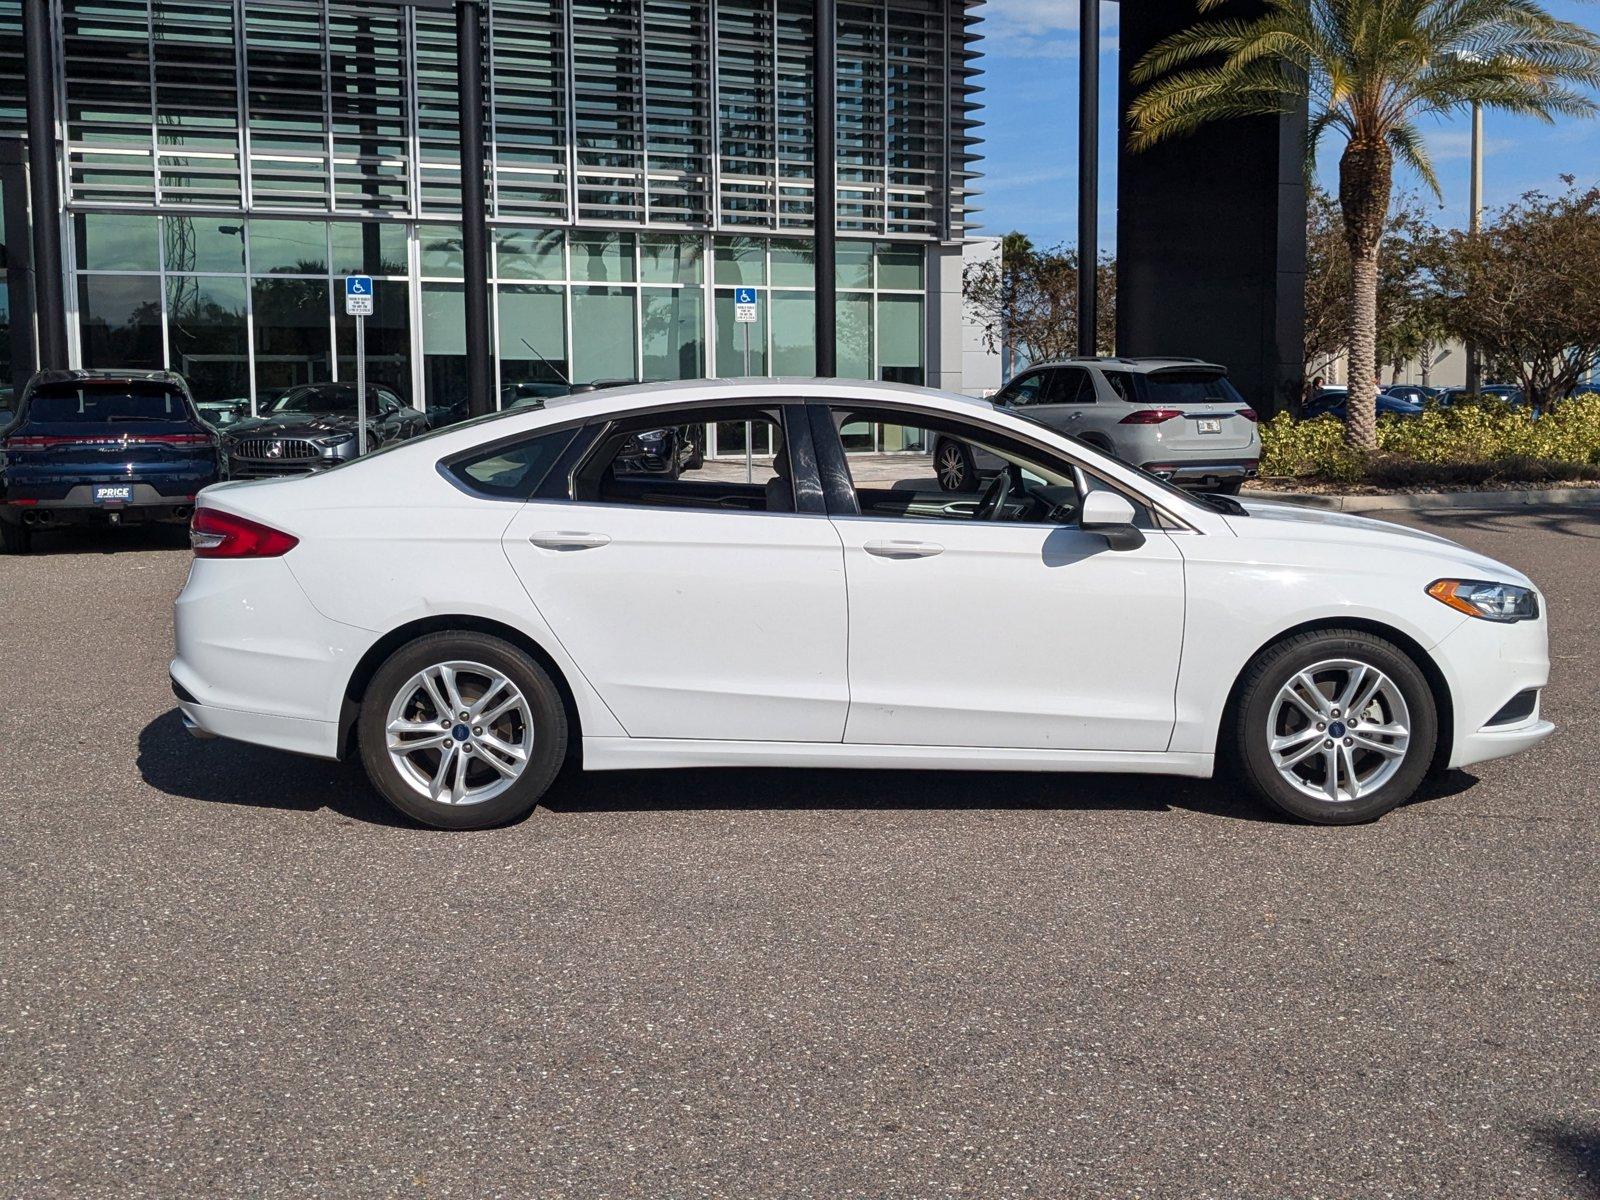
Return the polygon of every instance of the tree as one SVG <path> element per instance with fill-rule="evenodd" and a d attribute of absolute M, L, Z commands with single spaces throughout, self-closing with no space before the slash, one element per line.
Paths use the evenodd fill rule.
<path fill-rule="evenodd" d="M 1344 137 L 1338 190 L 1344 237 L 1351 263 L 1348 348 L 1351 382 L 1347 439 L 1362 451 L 1376 448 L 1375 410 L 1380 252 L 1396 159 L 1411 167 L 1436 194 L 1440 191 L 1417 124 L 1423 118 L 1460 109 L 1472 103 L 1551 121 L 1555 115 L 1591 115 L 1597 106 L 1581 89 L 1600 86 L 1600 39 L 1581 26 L 1553 18 L 1533 0 L 1266 0 L 1266 14 L 1254 19 L 1226 18 L 1197 24 L 1158 43 L 1133 67 L 1132 80 L 1146 86 L 1129 107 L 1130 145 L 1135 151 L 1227 118 L 1290 113 L 1309 101 L 1308 170 L 1320 141 L 1331 129 Z M 1200 12 L 1214 11 L 1228 0 L 1198 0 Z"/>
<path fill-rule="evenodd" d="M 1022 233 L 1012 232 L 1002 238 L 1001 259 L 968 266 L 963 273 L 963 292 L 969 308 L 979 322 L 987 348 L 993 351 L 1003 347 L 1015 357 L 1033 363 L 1069 357 L 1076 353 L 1078 257 L 1075 250 L 1058 247 L 1039 252 Z M 1112 354 L 1115 342 L 1115 263 L 1109 256 L 1101 256 L 1095 270 L 1098 301 L 1096 340 L 1098 353 Z"/>
<path fill-rule="evenodd" d="M 1600 188 L 1576 189 L 1571 176 L 1566 176 L 1567 191 L 1555 198 L 1534 191 L 1493 214 L 1477 236 L 1457 230 L 1438 237 L 1433 250 L 1432 272 L 1441 292 L 1442 322 L 1452 335 L 1475 342 L 1491 362 L 1515 375 L 1531 403 L 1541 408 L 1556 402 L 1600 365 L 1600 228 Z"/>

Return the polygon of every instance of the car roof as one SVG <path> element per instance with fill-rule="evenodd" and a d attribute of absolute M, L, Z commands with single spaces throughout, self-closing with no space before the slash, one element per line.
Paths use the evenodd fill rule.
<path fill-rule="evenodd" d="M 544 398 L 544 411 L 583 406 L 595 413 L 653 408 L 664 404 L 729 401 L 747 397 L 752 400 L 794 399 L 835 400 L 934 403 L 934 407 L 965 407 L 993 410 L 991 402 L 963 394 L 892 382 L 812 377 L 751 377 L 655 382 L 594 389 L 575 394 Z"/>
<path fill-rule="evenodd" d="M 1027 370 L 1061 366 L 1097 367 L 1104 369 L 1113 369 L 1138 374 L 1173 368 L 1196 367 L 1219 371 L 1226 374 L 1226 368 L 1221 364 L 1199 358 L 1168 356 L 1073 356 L 1041 363 L 1030 364 Z"/>

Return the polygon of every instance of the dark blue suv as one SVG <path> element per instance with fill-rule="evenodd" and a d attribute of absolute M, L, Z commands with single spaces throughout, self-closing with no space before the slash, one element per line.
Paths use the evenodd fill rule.
<path fill-rule="evenodd" d="M 25 387 L 13 418 L 0 432 L 0 546 L 10 553 L 27 553 L 35 530 L 68 524 L 188 521 L 198 491 L 222 477 L 218 434 L 200 418 L 183 378 L 170 372 L 56 371 L 38 372 Z"/>

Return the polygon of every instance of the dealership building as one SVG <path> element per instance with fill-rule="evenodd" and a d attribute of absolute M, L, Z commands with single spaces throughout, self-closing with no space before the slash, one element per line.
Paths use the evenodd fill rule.
<path fill-rule="evenodd" d="M 457 18 L 448 5 L 239 0 L 62 0 L 47 9 L 56 114 L 65 343 L 71 366 L 169 368 L 185 374 L 199 399 L 263 398 L 293 384 L 354 376 L 354 327 L 343 311 L 341 276 L 372 274 L 376 308 L 366 327 L 368 374 L 420 405 L 451 403 L 468 384 Z M 506 396 L 517 383 L 753 374 L 815 374 L 813 0 L 495 0 L 480 9 L 492 386 Z M 972 135 L 969 6 L 944 0 L 873 0 L 836 6 L 836 374 L 960 387 L 962 358 L 959 291 Z M 6 86 L 3 170 L 7 248 L 28 245 L 22 5 L 0 4 Z M 25 280 L 10 289 L 10 375 L 33 367 Z M 757 321 L 735 324 L 734 288 L 756 287 Z"/>
<path fill-rule="evenodd" d="M 294 384 L 354 375 L 354 324 L 343 312 L 341 276 L 375 277 L 375 312 L 365 328 L 369 374 L 421 407 L 458 401 L 475 378 L 491 404 L 524 383 L 819 372 L 974 390 L 969 329 L 964 377 L 960 279 L 975 182 L 977 7 L 969 0 L 420 0 L 404 3 L 261 0 L 0 0 L 0 185 L 7 272 L 3 375 L 19 381 L 38 364 L 180 370 L 201 398 L 261 401 Z M 1296 379 L 1303 216 L 1294 120 L 1241 122 L 1134 159 L 1119 149 L 1119 350 L 1219 357 L 1263 408 Z M 1127 0 L 1120 18 L 1124 60 L 1192 16 L 1186 4 Z M 757 321 L 735 323 L 734 288 L 757 288 Z M 481 146 L 482 184 L 462 174 L 462 147 Z M 1070 145 L 1074 113 L 1059 113 L 1060 141 Z M 481 188 L 483 220 L 462 218 Z M 29 157 L 30 127 L 49 152 Z"/>

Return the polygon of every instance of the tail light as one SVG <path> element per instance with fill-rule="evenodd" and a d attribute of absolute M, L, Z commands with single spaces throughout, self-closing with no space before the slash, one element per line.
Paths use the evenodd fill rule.
<path fill-rule="evenodd" d="M 195 510 L 190 527 L 190 539 L 196 558 L 271 558 L 281 556 L 298 544 L 298 539 L 291 535 L 243 517 L 210 508 L 200 507 Z"/>
<path fill-rule="evenodd" d="M 1182 416 L 1181 410 L 1169 408 L 1149 408 L 1136 410 L 1121 419 L 1120 424 L 1146 425 L 1157 424 Z"/>
<path fill-rule="evenodd" d="M 1246 407 L 1236 410 L 1238 415 L 1254 423 L 1258 421 L 1258 415 L 1253 408 Z"/>

